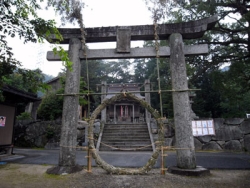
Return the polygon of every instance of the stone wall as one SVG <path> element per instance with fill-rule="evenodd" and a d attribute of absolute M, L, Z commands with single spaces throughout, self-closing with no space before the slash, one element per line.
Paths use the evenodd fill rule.
<path fill-rule="evenodd" d="M 236 118 L 222 119 L 224 118 L 218 118 L 214 119 L 215 135 L 211 136 L 207 135 L 208 136 L 202 136 L 194 137 L 195 149 L 198 150 L 206 150 L 229 151 L 235 151 L 239 152 L 243 151 L 250 152 L 250 119 Z M 173 122 L 169 121 L 164 122 L 165 128 L 165 146 L 175 146 L 174 129 Z M 157 128 L 155 120 L 151 120 L 151 127 L 154 139 L 156 140 L 158 136 L 157 132 Z"/>
<path fill-rule="evenodd" d="M 61 120 L 51 121 L 28 121 L 24 120 L 26 121 L 17 121 L 14 127 L 14 145 L 18 147 L 35 147 L 49 149 L 59 149 L 60 145 L 61 124 Z M 83 146 L 87 145 L 86 140 L 87 136 L 87 132 L 86 128 L 89 124 L 85 121 L 79 121 L 77 127 L 77 142 L 79 146 Z M 101 126 L 100 120 L 96 119 L 94 124 L 93 127 L 93 131 L 95 138 L 98 138 Z"/>
<path fill-rule="evenodd" d="M 59 143 L 60 139 L 61 126 L 61 122 L 60 120 L 56 121 L 31 121 L 26 120 L 22 121 L 17 121 L 14 127 L 14 145 L 20 147 L 36 147 L 40 148 L 44 147 L 48 143 Z"/>
<path fill-rule="evenodd" d="M 215 132 L 215 136 L 200 136 L 194 138 L 195 146 L 196 150 L 206 150 L 229 151 L 245 151 L 250 152 L 250 119 L 235 118 L 231 119 L 225 119 L 219 118 L 214 120 Z M 18 121 L 14 128 L 14 145 L 21 147 L 39 147 L 48 149 L 52 149 L 59 148 L 61 127 L 61 121 L 59 120 L 57 121 Z M 172 121 L 164 120 L 165 130 L 165 146 L 175 146 L 175 140 L 174 136 L 175 134 L 174 125 Z M 79 146 L 86 145 L 86 140 L 85 138 L 87 122 L 79 121 L 77 128 L 77 141 Z M 158 137 L 158 133 L 156 121 L 152 118 L 150 122 L 154 140 L 156 141 Z M 94 124 L 94 132 L 95 138 L 99 138 L 98 137 L 101 127 L 100 120 L 96 120 Z"/>

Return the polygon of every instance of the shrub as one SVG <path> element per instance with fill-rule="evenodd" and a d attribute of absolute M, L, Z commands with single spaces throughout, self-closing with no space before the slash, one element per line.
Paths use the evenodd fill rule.
<path fill-rule="evenodd" d="M 22 113 L 15 118 L 18 120 L 31 120 L 32 118 L 31 119 L 31 114 L 27 112 L 24 112 Z"/>
<path fill-rule="evenodd" d="M 47 94 L 46 94 L 41 103 L 39 106 L 38 111 L 38 118 L 45 120 L 54 120 L 60 117 L 62 117 L 63 101 L 63 97 L 55 95 L 57 94 L 55 93 L 49 93 Z"/>

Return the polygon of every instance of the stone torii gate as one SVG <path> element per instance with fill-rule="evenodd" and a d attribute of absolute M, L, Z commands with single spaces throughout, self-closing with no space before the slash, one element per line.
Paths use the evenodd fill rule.
<path fill-rule="evenodd" d="M 194 143 L 192 131 L 191 112 L 189 101 L 185 57 L 189 55 L 208 54 L 208 45 L 200 45 L 184 46 L 183 39 L 196 39 L 202 37 L 206 31 L 212 28 L 218 20 L 216 15 L 211 17 L 191 22 L 168 24 L 159 24 L 157 33 L 160 40 L 169 40 L 170 47 L 165 46 L 159 48 L 159 57 L 170 57 L 170 64 L 172 81 L 174 112 L 174 118 L 177 154 L 177 168 L 182 169 L 196 169 L 196 161 Z M 87 60 L 102 59 L 142 58 L 152 58 L 156 57 L 155 47 L 139 48 L 130 48 L 130 41 L 141 40 L 154 40 L 154 25 L 142 25 L 140 26 L 124 26 L 89 28 L 85 28 L 86 34 L 86 43 L 97 42 L 117 42 L 117 49 L 86 49 Z M 78 95 L 65 95 L 64 99 L 62 123 L 62 129 L 60 143 L 59 167 L 61 167 L 60 172 L 72 172 L 72 168 L 76 166 L 76 151 L 74 147 L 76 144 L 76 127 L 78 119 L 77 109 L 78 105 Z M 80 67 L 80 59 L 85 59 L 84 54 L 81 48 L 81 36 L 80 29 L 62 29 L 58 28 L 64 39 L 60 44 L 69 44 L 69 57 L 73 64 L 73 71 L 67 70 L 66 79 L 65 94 L 79 93 Z M 61 61 L 60 57 L 51 52 L 47 52 L 47 59 L 50 61 Z"/>

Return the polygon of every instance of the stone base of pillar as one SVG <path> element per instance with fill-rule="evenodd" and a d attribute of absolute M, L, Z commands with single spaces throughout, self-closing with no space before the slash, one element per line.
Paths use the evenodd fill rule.
<path fill-rule="evenodd" d="M 210 175 L 210 170 L 207 169 L 200 166 L 198 166 L 194 169 L 182 169 L 175 166 L 171 167 L 169 167 L 168 170 L 169 173 L 180 175 L 189 176 L 205 176 Z"/>
<path fill-rule="evenodd" d="M 79 165 L 75 165 L 77 166 L 66 166 L 68 167 L 62 166 L 58 166 L 52 167 L 48 169 L 47 169 L 46 173 L 49 174 L 59 175 L 64 174 L 70 174 L 78 172 L 82 170 L 84 168 Z"/>

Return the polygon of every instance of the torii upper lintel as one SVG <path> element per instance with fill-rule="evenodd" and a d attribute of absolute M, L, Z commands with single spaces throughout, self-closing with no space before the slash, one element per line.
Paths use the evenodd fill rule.
<path fill-rule="evenodd" d="M 85 28 L 86 34 L 87 32 L 86 39 L 86 43 L 97 42 L 115 42 L 117 38 L 117 29 L 127 29 L 131 30 L 131 41 L 142 40 L 154 40 L 154 25 L 139 25 L 137 26 L 125 26 L 103 27 L 89 28 Z M 164 24 L 159 24 L 157 33 L 160 40 L 167 40 L 172 33 L 180 33 L 184 39 L 193 39 L 200 38 L 204 35 L 205 31 L 209 30 L 214 27 L 214 26 L 218 20 L 217 15 L 214 16 L 194 21 L 180 23 Z M 63 41 L 60 41 L 61 44 L 68 44 L 71 38 L 77 38 L 81 39 L 81 33 L 79 28 L 58 28 L 59 32 L 63 35 Z M 53 36 L 51 38 L 53 42 L 57 39 Z"/>

